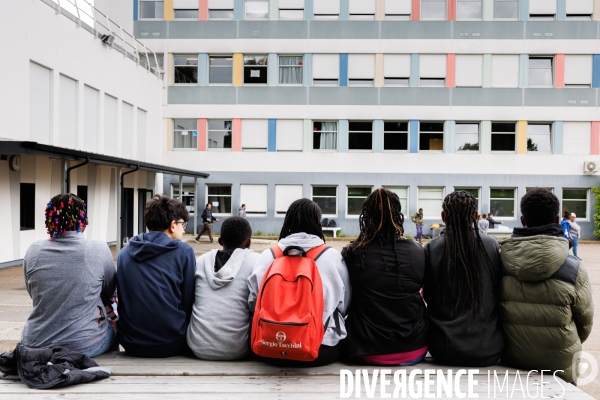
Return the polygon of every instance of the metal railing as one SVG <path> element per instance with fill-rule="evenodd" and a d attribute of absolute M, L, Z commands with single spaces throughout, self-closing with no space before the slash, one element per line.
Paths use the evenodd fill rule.
<path fill-rule="evenodd" d="M 77 24 L 77 26 L 91 33 L 95 39 L 102 39 L 111 36 L 115 39 L 109 46 L 123 55 L 123 57 L 131 60 L 159 78 L 162 79 L 164 72 L 161 68 L 156 54 L 148 49 L 144 44 L 139 41 L 131 34 L 125 31 L 116 23 L 86 0 L 40 0 L 53 8 L 57 14 L 61 14 Z"/>

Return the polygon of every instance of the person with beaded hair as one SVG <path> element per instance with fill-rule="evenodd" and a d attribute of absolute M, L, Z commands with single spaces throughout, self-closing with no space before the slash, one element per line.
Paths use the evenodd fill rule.
<path fill-rule="evenodd" d="M 425 244 L 425 276 L 423 292 L 429 320 L 429 350 L 435 361 L 448 365 L 468 367 L 485 367 L 493 365 L 499 361 L 504 345 L 499 319 L 499 287 L 501 280 L 502 264 L 497 240 L 490 236 L 480 234 L 477 224 L 478 214 L 478 203 L 476 198 L 467 191 L 455 191 L 445 197 L 442 206 L 441 218 L 446 225 L 445 233 Z"/>
<path fill-rule="evenodd" d="M 404 229 L 403 225 L 404 219 L 399 198 L 396 194 L 383 188 L 379 188 L 368 196 L 364 203 L 359 217 L 360 235 L 342 251 L 348 270 L 352 287 L 352 300 L 346 323 L 348 333 L 347 342 L 347 358 L 377 365 L 413 365 L 421 361 L 427 352 L 427 330 L 428 324 L 425 304 L 420 294 L 423 283 L 425 267 L 425 259 L 423 247 L 415 241 L 403 238 Z"/>
<path fill-rule="evenodd" d="M 87 210 L 85 202 L 72 193 L 55 195 L 45 207 L 45 223 L 49 239 L 35 241 L 28 249 L 24 258 L 23 265 L 26 287 L 33 302 L 33 308 L 22 332 L 22 342 L 26 347 L 38 348 L 52 346 L 63 346 L 92 357 L 102 354 L 114 346 L 115 334 L 101 297 L 112 298 L 116 288 L 116 275 L 115 266 L 111 252 L 105 242 L 89 240 L 83 236 L 88 224 Z"/>

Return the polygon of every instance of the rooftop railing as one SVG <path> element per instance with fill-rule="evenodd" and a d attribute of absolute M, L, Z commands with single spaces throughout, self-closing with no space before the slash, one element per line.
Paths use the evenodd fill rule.
<path fill-rule="evenodd" d="M 53 8 L 57 14 L 62 14 L 76 24 L 93 35 L 95 39 L 100 39 L 111 48 L 122 54 L 124 58 L 128 58 L 159 78 L 161 80 L 164 72 L 160 69 L 159 58 L 155 53 L 151 51 L 131 34 L 123 30 L 122 27 L 96 8 L 86 0 L 40 0 Z M 108 39 L 112 36 L 113 40 Z"/>

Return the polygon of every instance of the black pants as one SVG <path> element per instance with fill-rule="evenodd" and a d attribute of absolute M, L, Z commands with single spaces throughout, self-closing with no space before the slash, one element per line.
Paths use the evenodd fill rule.
<path fill-rule="evenodd" d="M 271 358 L 257 356 L 257 358 L 271 365 L 280 367 L 303 368 L 324 366 L 334 362 L 338 359 L 341 348 L 341 341 L 335 346 L 320 345 L 319 351 L 317 359 L 310 361 L 301 361 Z"/>

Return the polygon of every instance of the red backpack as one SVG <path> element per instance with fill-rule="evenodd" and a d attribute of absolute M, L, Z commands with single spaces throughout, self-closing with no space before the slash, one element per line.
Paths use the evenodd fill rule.
<path fill-rule="evenodd" d="M 312 361 L 317 358 L 324 334 L 323 315 L 324 303 L 322 281 L 315 261 L 330 247 L 324 244 L 305 252 L 300 246 L 289 246 L 282 252 L 278 245 L 271 248 L 274 260 L 265 275 L 259 288 L 252 324 L 251 348 L 255 354 L 263 357 L 305 361 Z M 301 252 L 302 256 L 288 256 L 290 250 Z"/>

